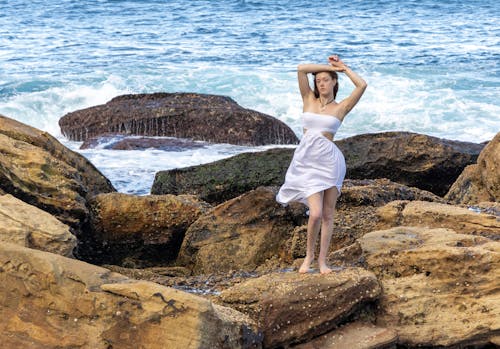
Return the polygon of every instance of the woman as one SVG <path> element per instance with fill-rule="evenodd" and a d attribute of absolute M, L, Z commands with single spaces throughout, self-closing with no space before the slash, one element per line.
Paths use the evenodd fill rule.
<path fill-rule="evenodd" d="M 304 135 L 295 152 L 285 178 L 285 182 L 276 196 L 277 201 L 283 204 L 293 201 L 299 201 L 309 206 L 309 218 L 307 228 L 307 249 L 306 256 L 299 270 L 300 274 L 308 272 L 315 255 L 315 247 L 319 232 L 321 230 L 320 252 L 318 262 L 320 273 L 325 274 L 332 271 L 327 265 L 326 261 L 333 228 L 333 219 L 336 202 L 340 192 L 346 169 L 345 160 L 341 152 L 333 142 L 333 137 L 345 117 L 357 103 L 363 94 L 367 86 L 366 82 L 337 57 L 333 55 L 328 58 L 329 65 L 313 64 L 302 64 L 298 66 L 298 80 L 300 92 L 303 100 L 303 119 Z M 340 102 L 335 101 L 338 88 L 338 77 L 337 72 L 342 72 L 351 80 L 355 87 L 349 96 Z M 314 91 L 310 87 L 307 74 L 314 74 Z"/>

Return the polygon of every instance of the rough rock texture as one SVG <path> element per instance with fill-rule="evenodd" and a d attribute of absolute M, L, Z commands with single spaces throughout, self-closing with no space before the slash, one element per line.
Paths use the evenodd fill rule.
<path fill-rule="evenodd" d="M 324 275 L 319 274 L 273 273 L 249 280 L 226 290 L 221 293 L 220 298 L 223 303 L 247 314 L 254 319 L 262 330 L 264 335 L 264 347 L 273 348 L 297 342 L 303 342 L 328 331 L 332 329 L 367 302 L 377 299 L 380 293 L 380 287 L 374 275 L 368 271 L 358 268 L 354 268 Z"/>
<path fill-rule="evenodd" d="M 353 244 L 358 238 L 371 231 L 379 229 L 380 217 L 377 213 L 377 208 L 395 200 L 419 200 L 437 202 L 444 202 L 443 199 L 429 192 L 416 188 L 408 187 L 404 185 L 392 182 L 386 179 L 377 179 L 375 180 L 345 180 L 341 195 L 336 206 L 336 211 L 334 219 L 334 227 L 330 250 L 331 252 Z M 304 225 L 295 229 L 292 233 L 292 237 L 287 242 L 293 257 L 298 258 L 305 257 L 306 247 L 306 232 L 307 226 Z"/>
<path fill-rule="evenodd" d="M 389 132 L 383 133 L 361 135 L 335 141 L 345 156 L 347 165 L 347 179 L 364 179 L 387 178 L 395 182 L 433 192 L 438 195 L 443 196 L 461 172 L 464 167 L 475 162 L 484 145 L 478 144 L 445 140 L 424 135 L 402 132 Z M 263 185 L 281 185 L 293 154 L 294 148 L 282 148 L 260 152 L 240 154 L 230 158 L 203 165 L 158 172 L 152 187 L 152 194 L 189 194 L 198 195 L 207 202 L 220 203 Z"/>
<path fill-rule="evenodd" d="M 99 193 L 116 191 L 110 182 L 84 157 L 68 149 L 47 133 L 0 115 L 0 169 L 0 187 L 5 193 L 9 193 L 25 202 L 35 206 L 54 215 L 60 220 L 73 228 L 78 232 L 88 220 L 88 210 L 86 206 L 86 200 Z"/>
<path fill-rule="evenodd" d="M 291 205 L 285 208 L 275 202 L 276 188 L 261 187 L 241 196 L 219 205 L 192 224 L 187 231 L 176 263 L 192 268 L 195 273 L 199 274 L 203 273 L 222 272 L 233 270 L 252 270 L 274 256 L 288 261 L 291 257 L 289 251 L 284 249 L 284 243 L 296 225 L 302 225 L 306 219 L 305 213 L 306 209 L 304 205 Z"/>
<path fill-rule="evenodd" d="M 500 240 L 500 218 L 494 215 L 475 212 L 466 208 L 434 202 L 414 201 L 394 201 L 378 209 L 377 213 L 381 219 L 379 227 L 381 229 L 397 226 L 415 226 L 435 228 L 448 228 L 463 234 L 472 234 L 484 236 L 496 240 Z"/>
<path fill-rule="evenodd" d="M 0 245 L 0 342 L 3 348 L 61 349 L 80 348 L 84 349 L 135 348 L 161 349 L 166 348 L 261 348 L 261 338 L 254 330 L 252 323 L 246 316 L 231 309 L 216 305 L 203 298 L 150 282 L 132 280 L 103 268 L 53 254 L 5 243 Z"/>
<path fill-rule="evenodd" d="M 278 186 L 283 183 L 286 170 L 290 163 L 294 149 L 288 148 L 279 148 L 257 153 L 245 153 L 203 165 L 157 172 L 151 191 L 152 194 L 188 194 L 197 195 L 204 201 L 218 204 L 261 186 Z"/>
<path fill-rule="evenodd" d="M 468 165 L 452 186 L 446 196 L 447 199 L 456 203 L 469 204 L 476 204 L 483 201 L 487 201 L 500 202 L 500 131 L 487 145 L 480 154 L 477 160 L 477 164 Z"/>
<path fill-rule="evenodd" d="M 217 143 L 226 143 L 242 145 L 289 144 L 298 144 L 298 139 L 292 130 L 284 123 L 268 115 L 251 110 L 243 108 L 230 98 L 222 96 L 190 93 L 156 93 L 152 94 L 125 95 L 114 98 L 109 103 L 77 111 L 67 114 L 60 119 L 59 124 L 63 134 L 71 140 L 82 141 L 103 134 L 116 134 L 178 137 Z"/>
<path fill-rule="evenodd" d="M 338 328 L 307 343 L 298 345 L 293 347 L 295 349 L 343 349 L 383 349 L 396 348 L 397 338 L 397 334 L 394 330 L 376 326 L 370 323 L 362 322 L 354 322 Z"/>
<path fill-rule="evenodd" d="M 382 292 L 377 309 L 377 325 L 395 329 L 398 333 L 400 343 L 406 346 L 448 346 L 485 345 L 500 332 L 500 304 L 499 300 L 500 260 L 500 243 L 483 237 L 466 234 L 458 234 L 451 230 L 414 227 L 396 227 L 391 229 L 371 232 L 358 240 L 361 247 L 363 260 L 367 268 L 376 274 L 382 286 Z"/>
<path fill-rule="evenodd" d="M 365 134 L 348 138 L 336 142 L 346 157 L 347 165 L 347 178 L 357 179 L 380 178 L 387 178 L 406 185 L 430 191 L 443 197 L 450 187 L 466 166 L 475 162 L 484 145 L 472 143 L 447 140 L 420 134 L 404 132 L 386 132 L 374 134 Z"/>
<path fill-rule="evenodd" d="M 76 244 L 76 238 L 71 234 L 68 226 L 62 223 L 51 215 L 8 194 L 0 196 L 0 241 L 14 243 L 22 246 L 54 253 L 69 257 L 72 257 L 72 252 Z"/>
<path fill-rule="evenodd" d="M 87 236 L 88 246 L 80 247 L 80 254 L 88 255 L 88 259 L 92 259 L 102 262 L 117 264 L 125 263 L 126 265 L 134 267 L 155 264 L 160 265 L 176 258 L 186 230 L 200 215 L 210 209 L 209 205 L 192 196 L 186 195 L 177 196 L 171 195 L 161 195 L 137 196 L 119 193 L 99 194 L 89 201 L 91 220 L 92 236 Z"/>

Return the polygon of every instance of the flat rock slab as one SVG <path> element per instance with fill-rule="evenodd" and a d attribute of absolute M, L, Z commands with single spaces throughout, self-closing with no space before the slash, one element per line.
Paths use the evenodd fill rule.
<path fill-rule="evenodd" d="M 247 316 L 232 309 L 217 305 L 204 298 L 150 282 L 134 280 L 100 267 L 46 252 L 31 249 L 3 242 L 0 247 L 0 341 L 2 348 L 69 349 L 77 348 L 90 349 L 122 348 L 127 349 L 146 348 L 150 349 L 181 348 L 193 349 L 204 348 L 228 349 L 235 348 L 261 348 L 261 336 L 254 330 L 255 326 Z"/>
<path fill-rule="evenodd" d="M 396 348 L 397 338 L 398 340 L 397 332 L 391 329 L 376 326 L 370 323 L 356 322 L 345 325 L 315 339 L 310 342 L 292 347 L 296 349 L 379 349 Z"/>
<path fill-rule="evenodd" d="M 59 121 L 62 133 L 71 140 L 82 141 L 103 134 L 115 134 L 153 136 L 164 136 L 189 139 L 217 143 L 225 143 L 241 145 L 296 144 L 298 140 L 294 132 L 286 124 L 271 116 L 239 106 L 235 101 L 228 97 L 215 95 L 188 93 L 155 93 L 151 94 L 125 95 L 114 98 L 104 105 L 100 105 L 69 113 L 62 117 Z"/>
<path fill-rule="evenodd" d="M 394 201 L 382 207 L 378 208 L 377 213 L 380 219 L 379 229 L 403 225 L 406 226 L 416 226 L 434 228 L 448 228 L 463 234 L 471 234 L 484 236 L 494 240 L 500 240 L 500 217 L 490 214 L 478 212 L 467 208 L 437 202 L 415 201 Z"/>
<path fill-rule="evenodd" d="M 360 268 L 350 268 L 324 275 L 317 273 L 312 274 L 286 273 L 272 273 L 246 281 L 222 292 L 220 298 L 223 304 L 234 308 L 248 315 L 258 323 L 264 335 L 264 347 L 273 348 L 306 341 L 329 331 L 366 303 L 377 299 L 380 294 L 380 287 L 376 278 L 372 273 Z"/>

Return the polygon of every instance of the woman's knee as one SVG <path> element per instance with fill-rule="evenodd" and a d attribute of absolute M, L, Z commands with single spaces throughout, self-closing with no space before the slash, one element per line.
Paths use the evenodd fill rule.
<path fill-rule="evenodd" d="M 323 217 L 322 212 L 321 210 L 315 211 L 311 210 L 309 214 L 309 221 L 313 222 L 314 223 L 319 223 L 322 221 Z"/>

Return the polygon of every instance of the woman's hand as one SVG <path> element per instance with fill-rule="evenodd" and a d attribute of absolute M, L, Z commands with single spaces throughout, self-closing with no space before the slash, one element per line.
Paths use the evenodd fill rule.
<path fill-rule="evenodd" d="M 334 70 L 341 72 L 343 72 L 348 68 L 346 64 L 339 59 L 338 55 L 332 55 L 328 57 L 328 61 L 330 65 L 334 68 L 336 68 Z"/>

